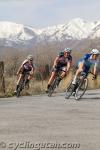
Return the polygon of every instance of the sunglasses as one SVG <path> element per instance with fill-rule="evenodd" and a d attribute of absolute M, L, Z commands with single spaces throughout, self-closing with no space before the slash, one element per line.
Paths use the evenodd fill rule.
<path fill-rule="evenodd" d="M 30 61 L 33 61 L 33 59 L 30 59 Z"/>

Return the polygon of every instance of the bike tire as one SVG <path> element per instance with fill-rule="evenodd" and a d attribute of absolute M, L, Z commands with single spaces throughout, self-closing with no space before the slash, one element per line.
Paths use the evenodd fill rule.
<path fill-rule="evenodd" d="M 67 88 L 65 94 L 65 99 L 69 99 L 73 92 L 74 87 L 73 86 L 72 81 Z"/>
<path fill-rule="evenodd" d="M 19 97 L 21 94 L 22 89 L 24 88 L 23 83 L 24 85 L 24 81 L 22 80 L 21 80 L 18 88 L 16 92 L 16 97 Z"/>
<path fill-rule="evenodd" d="M 19 97 L 21 92 L 21 88 L 19 87 L 16 93 L 16 97 Z"/>
<path fill-rule="evenodd" d="M 88 85 L 88 79 L 86 78 L 82 80 L 81 79 L 78 87 L 76 90 L 75 95 L 75 100 L 80 100 L 85 93 L 87 89 Z"/>
<path fill-rule="evenodd" d="M 48 96 L 51 97 L 56 87 L 57 83 L 57 79 L 55 79 L 53 83 L 51 85 L 48 90 Z"/>
<path fill-rule="evenodd" d="M 53 92 L 53 90 L 51 86 L 50 87 L 48 90 L 48 96 L 51 97 Z"/>

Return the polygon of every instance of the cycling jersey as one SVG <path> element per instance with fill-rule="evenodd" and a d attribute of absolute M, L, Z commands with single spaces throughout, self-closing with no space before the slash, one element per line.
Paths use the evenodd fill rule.
<path fill-rule="evenodd" d="M 60 52 L 58 56 L 57 65 L 58 68 L 67 66 L 67 63 L 72 61 L 72 56 L 70 55 L 67 56 L 69 57 L 64 57 L 64 52 Z"/>
<path fill-rule="evenodd" d="M 26 58 L 25 62 L 24 60 L 22 64 L 23 72 L 28 72 L 32 70 L 33 67 L 34 69 L 34 67 L 33 63 L 29 63 L 29 62 Z"/>
<path fill-rule="evenodd" d="M 79 60 L 77 65 L 79 66 L 79 65 L 82 61 L 84 64 L 84 72 L 87 72 L 87 74 L 89 70 L 92 65 L 94 65 L 96 68 L 98 66 L 98 62 L 99 62 L 97 58 L 97 60 L 93 60 L 92 58 L 92 54 L 86 54 L 80 59 Z"/>

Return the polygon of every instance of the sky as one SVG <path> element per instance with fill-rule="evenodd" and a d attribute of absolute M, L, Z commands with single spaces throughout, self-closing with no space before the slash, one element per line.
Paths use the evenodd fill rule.
<path fill-rule="evenodd" d="M 60 24 L 64 24 L 71 20 L 75 18 L 82 18 L 83 20 L 90 21 L 96 21 L 100 20 L 100 0 L 0 0 L 0 21 L 8 21 L 26 25 L 31 26 L 34 28 L 43 28 L 49 26 L 57 25 Z"/>

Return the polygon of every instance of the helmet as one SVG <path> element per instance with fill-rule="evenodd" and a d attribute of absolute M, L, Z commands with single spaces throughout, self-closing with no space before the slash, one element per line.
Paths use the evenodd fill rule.
<path fill-rule="evenodd" d="M 98 49 L 92 49 L 91 54 L 94 54 L 99 55 L 100 53 Z"/>
<path fill-rule="evenodd" d="M 27 58 L 29 60 L 33 60 L 33 56 L 32 55 L 28 55 Z"/>
<path fill-rule="evenodd" d="M 71 54 L 72 49 L 70 48 L 66 48 L 65 47 L 64 52 L 70 52 Z"/>

